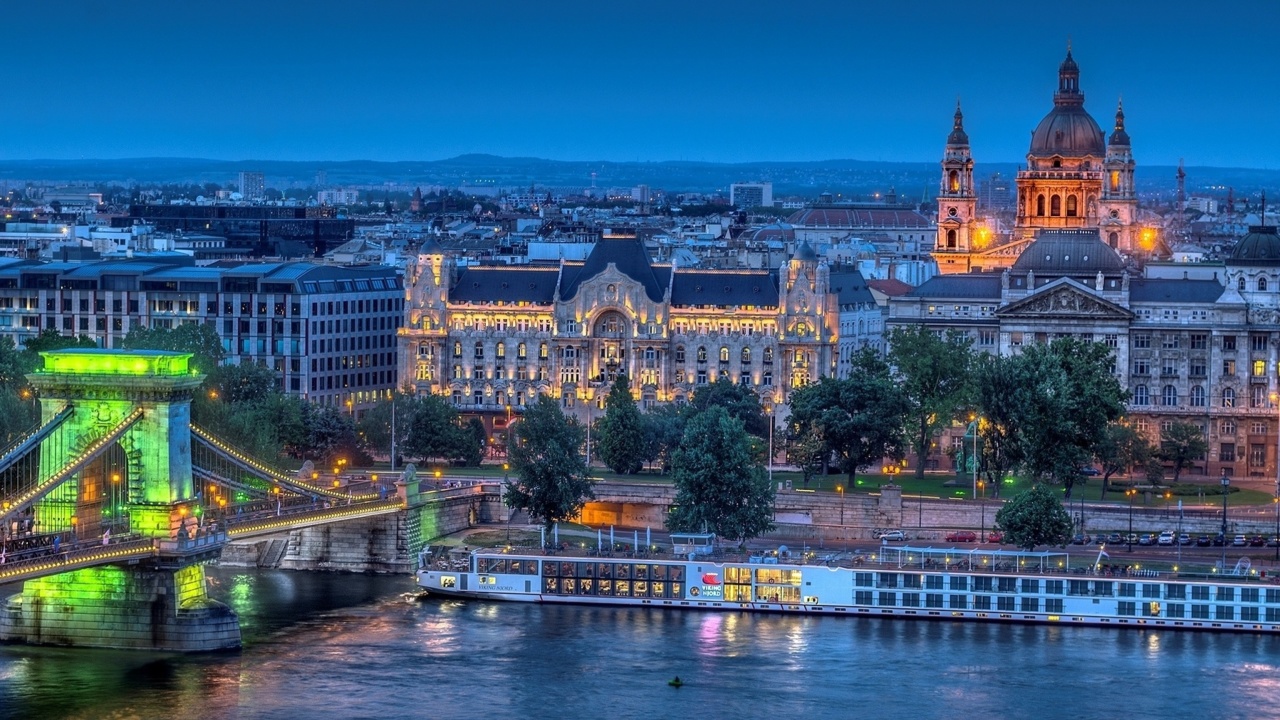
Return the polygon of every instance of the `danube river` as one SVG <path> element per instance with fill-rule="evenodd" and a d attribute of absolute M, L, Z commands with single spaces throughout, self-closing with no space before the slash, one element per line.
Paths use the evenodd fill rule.
<path fill-rule="evenodd" d="M 416 600 L 411 579 L 271 571 L 257 572 L 213 569 L 210 593 L 233 606 L 242 619 L 246 647 L 240 653 L 192 657 L 15 647 L 0 648 L 0 718 L 162 718 L 166 720 L 241 718 L 315 719 L 320 718 L 806 718 L 1257 718 L 1280 715 L 1280 639 L 1236 635 L 762 615 Z M 678 674 L 686 686 L 669 688 L 667 680 Z"/>

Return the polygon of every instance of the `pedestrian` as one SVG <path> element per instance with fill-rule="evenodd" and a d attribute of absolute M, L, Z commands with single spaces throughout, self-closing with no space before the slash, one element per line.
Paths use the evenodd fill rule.
<path fill-rule="evenodd" d="M 110 541 L 110 527 L 104 530 L 102 537 L 102 545 L 107 546 Z"/>
<path fill-rule="evenodd" d="M 53 542 L 53 550 L 54 554 L 58 554 L 60 551 L 60 546 L 61 544 L 60 540 L 60 536 L 55 536 Z"/>

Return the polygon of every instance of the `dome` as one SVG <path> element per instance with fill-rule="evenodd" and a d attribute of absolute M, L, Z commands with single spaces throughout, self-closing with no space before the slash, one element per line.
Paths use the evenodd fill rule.
<path fill-rule="evenodd" d="M 1101 240 L 1096 230 L 1041 230 L 1034 241 L 1024 249 L 1012 267 L 1012 271 L 1032 271 L 1041 276 L 1093 276 L 1100 272 L 1104 274 L 1115 274 L 1124 271 L 1124 263 L 1116 252 Z"/>
<path fill-rule="evenodd" d="M 1280 237 L 1275 226 L 1252 226 L 1249 233 L 1238 241 L 1227 263 L 1234 265 L 1262 265 L 1275 266 L 1280 265 Z"/>
<path fill-rule="evenodd" d="M 1083 157 L 1089 155 L 1101 158 L 1105 155 L 1105 136 L 1097 123 L 1081 105 L 1055 105 L 1033 132 L 1029 154 L 1039 157 L 1059 156 L 1068 157 Z"/>
<path fill-rule="evenodd" d="M 958 100 L 953 122 L 953 130 L 949 135 L 947 141 L 947 145 L 969 145 L 969 139 L 963 127 L 963 115 Z"/>
<path fill-rule="evenodd" d="M 1118 104 L 1116 114 L 1115 126 L 1109 141 L 1110 146 L 1130 146 L 1130 139 L 1125 129 L 1124 121 L 1125 117 L 1123 111 L 1122 104 Z"/>
<path fill-rule="evenodd" d="M 817 254 L 807 241 L 804 241 L 795 252 L 794 259 L 807 262 L 817 262 L 818 259 Z"/>
<path fill-rule="evenodd" d="M 1059 88 L 1054 97 L 1054 107 L 1044 118 L 1033 132 L 1029 154 L 1038 157 L 1058 156 L 1079 158 L 1089 155 L 1101 158 L 1105 156 L 1106 137 L 1096 122 L 1083 108 L 1084 96 L 1079 90 L 1079 70 L 1068 49 L 1066 58 L 1059 68 Z"/>

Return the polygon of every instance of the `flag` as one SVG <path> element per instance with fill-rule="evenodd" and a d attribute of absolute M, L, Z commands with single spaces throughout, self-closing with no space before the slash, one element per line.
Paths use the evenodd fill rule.
<path fill-rule="evenodd" d="M 1104 557 L 1109 558 L 1109 554 L 1104 551 L 1106 550 L 1100 550 L 1099 555 L 1099 557 Z"/>

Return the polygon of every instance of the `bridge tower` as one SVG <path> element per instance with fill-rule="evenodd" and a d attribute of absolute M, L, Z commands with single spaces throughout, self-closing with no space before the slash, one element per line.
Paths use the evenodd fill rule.
<path fill-rule="evenodd" d="M 41 533 L 60 533 L 90 541 L 108 527 L 154 543 L 157 548 L 195 534 L 197 505 L 193 486 L 190 419 L 190 399 L 204 378 L 189 367 L 190 353 L 77 349 L 41 353 L 45 366 L 27 377 L 40 395 L 42 427 L 58 427 L 40 443 L 38 481 L 25 500 Z M 100 565 L 29 580 L 0 612 L 0 640 L 77 646 L 197 651 L 239 647 L 238 618 L 228 607 L 208 599 L 202 562 L 217 554 L 216 548 L 210 553 L 175 553 L 128 565 Z M 103 518 L 126 519 L 121 525 L 104 525 Z M 5 503 L 6 519 L 13 510 Z"/>

